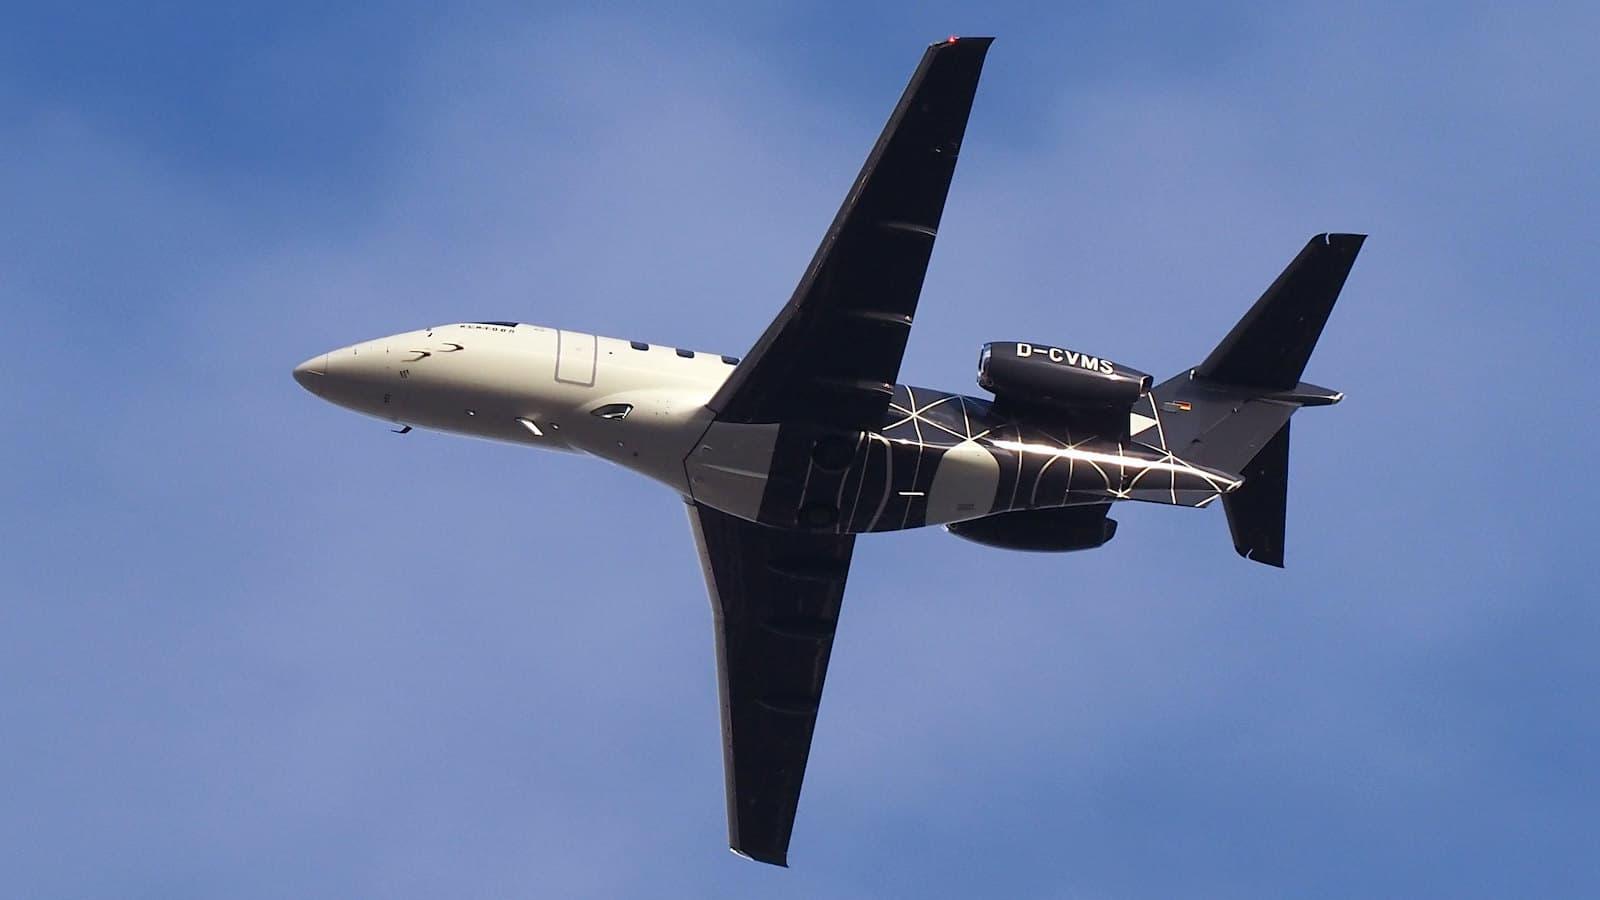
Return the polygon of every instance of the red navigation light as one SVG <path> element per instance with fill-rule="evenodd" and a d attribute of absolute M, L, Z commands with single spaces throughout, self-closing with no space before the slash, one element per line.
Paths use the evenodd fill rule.
<path fill-rule="evenodd" d="M 955 35 L 950 35 L 945 43 L 952 44 L 956 44 L 959 38 Z"/>

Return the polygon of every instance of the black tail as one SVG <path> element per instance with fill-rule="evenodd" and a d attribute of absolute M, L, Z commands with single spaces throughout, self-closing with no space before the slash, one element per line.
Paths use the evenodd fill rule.
<path fill-rule="evenodd" d="M 1194 376 L 1221 383 L 1286 390 L 1295 389 L 1366 236 L 1351 234 L 1325 234 L 1314 236 L 1202 364 L 1193 370 Z"/>
<path fill-rule="evenodd" d="M 1247 559 L 1282 568 L 1284 564 L 1284 551 L 1290 423 L 1286 421 L 1266 445 L 1254 456 L 1241 473 L 1246 480 L 1242 486 L 1222 498 L 1231 536 L 1237 552 Z"/>
<path fill-rule="evenodd" d="M 1281 567 L 1283 562 L 1290 415 L 1303 406 L 1333 405 L 1343 394 L 1299 381 L 1366 236 L 1351 234 L 1321 234 L 1312 239 L 1200 365 L 1159 385 L 1153 393 L 1154 415 L 1159 418 L 1166 448 L 1180 458 L 1245 476 L 1245 485 L 1222 498 L 1236 550 L 1247 559 Z"/>

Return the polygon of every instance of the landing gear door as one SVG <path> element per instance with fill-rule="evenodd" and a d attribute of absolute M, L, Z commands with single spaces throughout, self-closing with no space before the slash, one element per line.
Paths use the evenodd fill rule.
<path fill-rule="evenodd" d="M 597 343 L 595 335 L 563 330 L 558 332 L 558 343 L 555 381 L 563 383 L 591 387 L 595 381 Z"/>

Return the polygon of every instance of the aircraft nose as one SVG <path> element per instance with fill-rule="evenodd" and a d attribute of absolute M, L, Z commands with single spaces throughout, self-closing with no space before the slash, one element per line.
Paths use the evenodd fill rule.
<path fill-rule="evenodd" d="M 302 387 L 314 394 L 319 396 L 323 393 L 324 379 L 327 372 L 329 354 L 324 353 L 306 360 L 293 369 L 293 377 Z"/>

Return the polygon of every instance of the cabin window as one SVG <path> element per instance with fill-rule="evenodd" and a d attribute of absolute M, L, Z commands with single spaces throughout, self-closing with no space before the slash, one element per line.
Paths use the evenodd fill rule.
<path fill-rule="evenodd" d="M 591 411 L 591 414 L 599 418 L 611 420 L 624 420 L 634 408 L 631 404 L 623 403 L 613 403 L 600 406 Z"/>
<path fill-rule="evenodd" d="M 736 366 L 741 360 L 737 357 L 722 355 L 721 360 L 724 364 Z"/>
<path fill-rule="evenodd" d="M 695 356 L 695 352 L 691 350 L 679 349 L 675 349 L 676 355 L 682 358 L 692 358 Z"/>
<path fill-rule="evenodd" d="M 646 351 L 650 348 L 647 343 L 639 341 L 630 341 L 629 344 L 632 349 L 642 351 Z"/>

